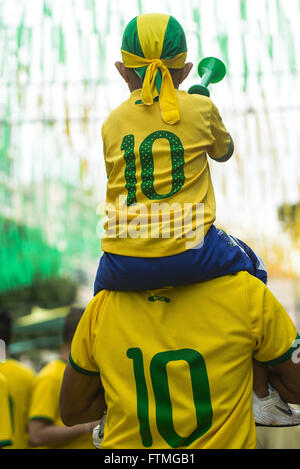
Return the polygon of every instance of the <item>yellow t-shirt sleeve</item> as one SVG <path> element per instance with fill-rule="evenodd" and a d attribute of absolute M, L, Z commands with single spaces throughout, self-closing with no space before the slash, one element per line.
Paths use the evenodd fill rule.
<path fill-rule="evenodd" d="M 88 305 L 78 325 L 72 341 L 70 356 L 70 363 L 76 370 L 85 374 L 95 375 L 99 375 L 99 369 L 93 355 L 93 347 L 94 339 L 97 333 L 99 315 L 102 304 L 109 292 L 105 291 L 100 291 Z"/>
<path fill-rule="evenodd" d="M 52 423 L 54 423 L 58 420 L 59 416 L 59 393 L 60 389 L 54 376 L 49 375 L 43 374 L 37 376 L 33 384 L 32 396 L 29 411 L 29 420 L 38 419 L 47 420 Z"/>
<path fill-rule="evenodd" d="M 12 445 L 12 426 L 10 410 L 9 403 L 9 398 L 7 384 L 6 380 L 4 376 L 0 375 L 0 448 Z"/>
<path fill-rule="evenodd" d="M 255 344 L 254 357 L 257 361 L 270 365 L 274 365 L 290 359 L 293 353 L 300 345 L 300 338 L 297 333 L 297 330 L 293 322 L 283 307 L 268 288 L 260 281 L 252 276 L 249 276 L 249 281 L 250 287 L 248 291 L 248 297 L 249 307 Z"/>
<path fill-rule="evenodd" d="M 222 119 L 216 106 L 212 102 L 212 110 L 211 115 L 210 128 L 214 143 L 210 146 L 207 153 L 213 159 L 220 161 L 227 158 L 232 149 L 233 142 L 231 137 L 224 125 Z"/>

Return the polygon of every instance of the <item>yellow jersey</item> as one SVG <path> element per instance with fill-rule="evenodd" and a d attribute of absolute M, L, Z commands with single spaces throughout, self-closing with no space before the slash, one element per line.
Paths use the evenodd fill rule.
<path fill-rule="evenodd" d="M 29 415 L 29 420 L 45 420 L 54 425 L 60 426 L 64 425 L 60 416 L 59 403 L 60 391 L 66 364 L 63 360 L 57 359 L 47 364 L 40 372 L 35 379 L 33 389 Z M 95 449 L 92 438 L 92 432 L 75 438 L 73 441 L 60 446 L 55 446 L 56 449 Z M 50 448 L 54 449 L 52 445 Z"/>
<path fill-rule="evenodd" d="M 28 432 L 27 428 L 28 424 L 28 416 L 31 394 L 32 386 L 35 375 L 34 371 L 28 367 L 14 359 L 7 359 L 4 363 L 0 363 L 0 371 L 7 379 L 12 416 L 13 436 L 13 444 L 10 449 L 24 449 L 28 448 Z"/>
<path fill-rule="evenodd" d="M 245 271 L 237 274 L 183 287 L 171 287 L 154 291 L 132 292 L 116 292 L 101 291 L 89 304 L 79 324 L 71 345 L 70 362 L 78 372 L 99 375 L 104 386 L 107 411 L 102 449 L 170 449 L 178 448 L 201 449 L 251 449 L 256 447 L 256 432 L 252 407 L 253 375 L 252 358 L 267 364 L 289 359 L 296 346 L 297 330 L 286 312 L 269 290 L 263 283 Z"/>
<path fill-rule="evenodd" d="M 159 103 L 155 101 L 152 106 L 141 105 L 141 89 L 133 91 L 128 100 L 123 103 L 109 115 L 102 127 L 103 150 L 108 179 L 107 183 L 106 208 L 107 219 L 101 246 L 103 251 L 122 255 L 144 257 L 159 257 L 177 254 L 200 244 L 215 219 L 215 198 L 207 156 L 219 161 L 226 159 L 232 148 L 232 140 L 223 123 L 217 108 L 207 96 L 191 95 L 184 91 L 176 90 L 181 116 L 180 122 L 174 125 L 169 125 L 162 121 Z"/>
<path fill-rule="evenodd" d="M 6 378 L 0 372 L 0 449 L 4 447 L 8 447 L 12 445 L 12 432 L 11 417 L 9 400 L 8 387 Z"/>

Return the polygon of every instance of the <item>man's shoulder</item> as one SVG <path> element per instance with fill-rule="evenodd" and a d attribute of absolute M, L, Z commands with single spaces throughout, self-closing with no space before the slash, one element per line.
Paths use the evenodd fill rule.
<path fill-rule="evenodd" d="M 115 292 L 110 291 L 106 290 L 101 290 L 98 294 L 93 297 L 88 304 L 83 316 L 81 322 L 83 322 L 87 320 L 96 320 L 101 310 L 106 303 L 108 298 Z"/>
<path fill-rule="evenodd" d="M 220 299 L 220 300 L 226 302 L 230 297 L 233 301 L 233 298 L 243 297 L 245 299 L 255 291 L 260 296 L 267 287 L 263 282 L 246 271 L 241 271 L 234 274 L 226 275 L 222 276 L 199 283 L 194 284 L 195 294 L 201 294 L 204 289 L 207 295 L 212 295 L 215 299 L 217 295 Z"/>
<path fill-rule="evenodd" d="M 234 274 L 224 276 L 219 278 L 219 282 L 222 284 L 223 282 L 231 285 L 234 289 L 238 287 L 243 289 L 247 292 L 253 289 L 258 290 L 264 290 L 268 287 L 260 279 L 246 271 L 241 271 Z"/>
<path fill-rule="evenodd" d="M 236 289 L 237 285 L 244 286 L 247 288 L 249 284 L 250 283 L 255 282 L 253 283 L 260 282 L 262 285 L 262 282 L 252 275 L 246 271 L 240 271 L 238 272 L 233 274 L 225 275 L 208 280 L 206 282 L 202 282 L 202 283 L 198 285 L 206 285 L 204 284 L 209 285 L 207 284 L 213 285 L 213 289 L 217 285 L 221 286 L 222 287 L 223 285 L 227 287 L 231 286 Z"/>

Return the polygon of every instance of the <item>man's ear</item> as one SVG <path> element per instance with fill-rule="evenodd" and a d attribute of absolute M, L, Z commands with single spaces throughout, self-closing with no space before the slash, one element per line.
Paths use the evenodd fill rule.
<path fill-rule="evenodd" d="M 129 78 L 128 75 L 127 70 L 122 62 L 118 61 L 114 63 L 118 71 L 122 77 L 126 82 L 127 83 L 129 82 Z"/>
<path fill-rule="evenodd" d="M 181 71 L 181 74 L 179 78 L 179 84 L 181 84 L 188 76 L 193 67 L 193 63 L 189 62 L 187 63 L 186 63 L 184 67 Z"/>

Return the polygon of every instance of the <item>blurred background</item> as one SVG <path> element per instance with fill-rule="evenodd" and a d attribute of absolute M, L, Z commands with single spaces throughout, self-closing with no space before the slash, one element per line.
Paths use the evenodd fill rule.
<path fill-rule="evenodd" d="M 270 279 L 269 286 L 288 311 L 298 328 L 300 324 L 300 110 L 300 0 L 126 0 L 0 0 L 0 308 L 9 309 L 14 319 L 14 340 L 10 347 L 11 355 L 28 362 L 38 369 L 58 353 L 61 342 L 61 330 L 64 317 L 72 304 L 86 305 L 93 296 L 93 282 L 99 259 L 106 180 L 101 138 L 101 126 L 108 113 L 128 97 L 128 90 L 115 69 L 114 62 L 120 59 L 121 38 L 125 25 L 135 16 L 142 13 L 158 12 L 171 14 L 179 20 L 186 32 L 188 44 L 188 60 L 194 63 L 193 72 L 181 88 L 186 90 L 192 85 L 200 82 L 197 72 L 198 61 L 207 56 L 215 56 L 226 62 L 227 74 L 223 81 L 210 87 L 211 96 L 235 142 L 235 156 L 225 165 L 210 162 L 217 203 L 217 225 L 251 245 L 266 263 Z"/>

